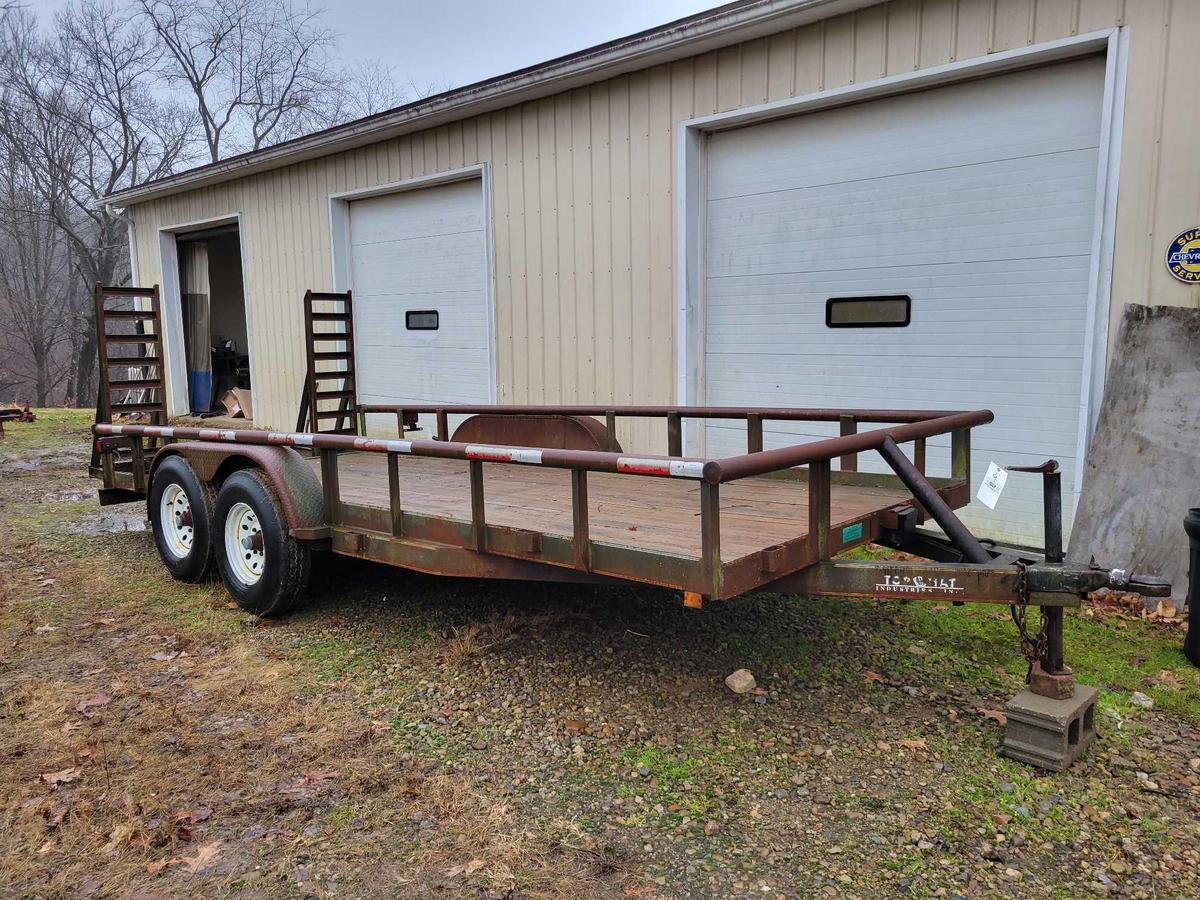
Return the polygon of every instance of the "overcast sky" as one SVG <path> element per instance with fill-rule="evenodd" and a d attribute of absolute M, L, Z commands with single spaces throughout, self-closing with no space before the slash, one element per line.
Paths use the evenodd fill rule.
<path fill-rule="evenodd" d="M 328 9 L 327 23 L 341 35 L 341 51 L 347 61 L 378 59 L 393 67 L 397 81 L 455 87 L 504 73 L 724 4 L 713 0 L 323 0 L 312 0 L 313 5 Z M 63 9 L 67 0 L 26 0 L 29 7 L 45 15 Z"/>
<path fill-rule="evenodd" d="M 431 81 L 453 87 L 501 74 L 721 5 L 709 0 L 493 0 L 331 0 L 324 5 L 330 10 L 330 24 L 342 34 L 342 45 L 347 58 L 377 58 L 394 67 L 397 78 L 422 84 Z"/>

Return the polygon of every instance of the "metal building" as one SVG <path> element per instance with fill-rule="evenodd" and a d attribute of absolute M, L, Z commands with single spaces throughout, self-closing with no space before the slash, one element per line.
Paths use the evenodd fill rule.
<path fill-rule="evenodd" d="M 354 290 L 359 402 L 622 403 L 992 409 L 997 421 L 976 435 L 972 471 L 1056 457 L 1063 465 L 1068 522 L 1097 413 L 1112 328 L 1126 302 L 1200 306 L 1200 287 L 1171 277 L 1163 253 L 1178 234 L 1200 223 L 1200 122 L 1194 112 L 1190 48 L 1200 42 L 1200 16 L 1193 0 L 748 0 L 351 123 L 114 194 L 109 202 L 131 209 L 135 284 L 162 284 L 170 412 L 189 411 L 184 307 L 197 282 L 213 293 L 212 321 L 244 340 L 257 424 L 286 427 L 295 421 L 305 367 L 304 291 Z M 980 506 L 965 517 L 977 530 L 1033 545 L 1040 543 L 1040 508 L 1034 481 L 1011 483 L 996 517 Z M 687 422 L 687 450 L 713 458 L 740 451 L 740 434 Z M 624 447 L 662 452 L 663 436 L 635 422 L 621 436 Z M 930 445 L 930 469 L 947 464 L 948 446 Z M 793 442 L 799 426 L 764 437 Z"/>

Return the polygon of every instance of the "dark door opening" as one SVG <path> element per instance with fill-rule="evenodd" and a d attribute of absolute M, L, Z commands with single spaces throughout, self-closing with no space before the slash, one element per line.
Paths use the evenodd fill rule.
<path fill-rule="evenodd" d="M 225 414 L 225 394 L 234 389 L 251 390 L 250 365 L 239 231 L 236 224 L 179 235 L 177 239 L 189 405 L 192 415 Z M 242 412 L 251 419 L 249 403 L 241 402 Z"/>

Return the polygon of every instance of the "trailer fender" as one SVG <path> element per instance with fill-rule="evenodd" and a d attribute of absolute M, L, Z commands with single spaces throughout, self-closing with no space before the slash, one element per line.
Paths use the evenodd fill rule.
<path fill-rule="evenodd" d="M 327 523 L 321 484 L 313 470 L 301 455 L 290 447 L 272 446 L 238 445 L 199 441 L 168 444 L 155 455 L 150 474 L 151 481 L 157 467 L 169 456 L 177 455 L 185 458 L 200 480 L 219 486 L 233 472 L 249 468 L 261 469 L 269 479 L 280 501 L 289 529 L 294 536 L 301 539 L 324 537 Z"/>

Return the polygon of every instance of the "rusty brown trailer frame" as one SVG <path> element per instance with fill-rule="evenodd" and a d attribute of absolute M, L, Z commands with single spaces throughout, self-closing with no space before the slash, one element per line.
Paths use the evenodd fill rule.
<path fill-rule="evenodd" d="M 892 477 L 857 473 L 857 454 L 912 442 L 916 459 L 912 472 L 902 473 L 922 495 L 922 506 L 946 529 L 962 528 L 951 509 L 967 503 L 970 428 L 992 420 L 988 411 L 941 413 L 926 411 L 609 407 L 602 410 L 611 429 L 621 416 L 660 416 L 666 418 L 670 449 L 679 449 L 682 418 L 744 418 L 749 424 L 751 453 L 720 460 L 693 459 L 673 454 L 663 457 L 610 452 L 474 445 L 448 441 L 447 416 L 460 414 L 587 415 L 590 407 L 366 406 L 357 408 L 360 415 L 387 410 L 402 420 L 409 413 L 435 412 L 440 422 L 438 440 L 388 440 L 351 435 L 97 424 L 105 486 L 143 495 L 146 491 L 144 439 L 307 448 L 320 455 L 326 527 L 299 536 L 330 538 L 334 550 L 403 566 L 413 550 L 406 543 L 427 541 L 489 555 L 510 557 L 574 570 L 586 576 L 599 575 L 663 585 L 715 599 L 734 597 L 880 536 L 882 529 L 895 523 L 897 510 L 880 510 L 852 523 L 830 523 L 830 488 L 833 483 L 877 485 L 896 481 Z M 590 472 L 688 479 L 699 483 L 700 560 L 596 543 L 589 538 L 588 476 Z M 744 478 L 785 472 L 807 465 L 807 472 L 792 473 L 809 481 L 809 529 L 806 535 L 763 551 L 758 557 L 721 564 L 719 486 Z M 574 532 L 570 542 L 527 530 L 487 524 L 483 469 L 486 464 L 534 465 L 570 470 Z M 405 455 L 469 461 L 472 516 L 469 523 L 421 518 L 405 514 L 396 469 Z M 338 455 L 347 451 L 385 453 L 388 458 L 390 510 L 384 511 L 343 503 L 338 485 Z M 774 420 L 840 422 L 843 436 L 791 447 L 762 450 L 761 423 Z M 923 475 L 926 439 L 951 434 L 952 476 L 930 479 Z M 113 447 L 112 439 L 130 446 L 132 464 L 126 477 L 103 451 Z M 890 423 L 887 427 L 857 432 L 859 422 Z M 841 459 L 841 472 L 830 471 L 834 458 Z"/>
<path fill-rule="evenodd" d="M 327 541 L 334 552 L 421 571 L 464 576 L 594 582 L 643 582 L 680 590 L 691 605 L 730 598 L 760 589 L 817 597 L 898 599 L 1009 604 L 1037 676 L 1033 689 L 1057 697 L 1070 687 L 1070 671 L 1063 662 L 1061 609 L 1100 587 L 1130 584 L 1124 573 L 1064 566 L 1056 549 L 1051 560 L 1026 551 L 983 545 L 952 511 L 969 501 L 971 428 L 993 421 L 991 411 L 869 410 L 584 406 L 365 405 L 355 408 L 356 430 L 362 431 L 366 414 L 394 414 L 399 437 L 390 439 L 350 434 L 287 432 L 96 423 L 98 465 L 92 473 L 103 481 L 102 501 L 121 502 L 145 498 L 156 457 L 185 449 L 205 459 L 206 472 L 237 453 L 252 455 L 257 463 L 296 448 L 319 456 L 321 477 L 317 504 L 324 513 L 291 527 L 297 539 Z M 589 532 L 588 473 L 683 479 L 699 484 L 700 558 L 594 541 Z M 669 456 L 649 456 L 615 452 L 462 443 L 449 440 L 449 415 L 603 416 L 612 440 L 620 417 L 665 418 Z M 721 560 L 720 486 L 759 475 L 807 480 L 808 528 L 804 535 L 727 563 Z M 540 466 L 570 472 L 573 533 L 570 538 L 487 522 L 484 471 L 486 465 Z M 468 461 L 471 521 L 405 512 L 399 474 L 404 456 Z M 683 419 L 741 419 L 747 422 L 747 453 L 723 459 L 698 459 L 681 456 Z M 346 504 L 339 489 L 339 455 L 348 452 L 387 455 L 388 508 Z M 906 487 L 913 500 L 884 506 L 845 522 L 831 522 L 831 491 L 834 484 Z M 771 421 L 838 422 L 840 436 L 792 446 L 763 449 L 763 423 Z M 875 541 L 929 557 L 930 562 L 853 562 L 833 559 L 841 551 Z M 926 441 L 950 435 L 951 476 L 939 478 L 926 475 Z M 1052 467 L 1042 471 L 1046 481 L 1048 543 L 1059 547 L 1057 477 Z M 405 440 L 404 429 L 420 414 L 434 414 L 438 426 L 435 440 Z M 858 454 L 878 451 L 894 475 L 859 473 Z M 1043 607 L 1042 628 L 1036 639 L 1024 632 L 1024 610 L 1028 604 Z M 928 516 L 940 526 L 945 537 L 916 528 Z M 1161 592 L 1162 584 L 1138 584 L 1143 593 Z M 913 444 L 912 460 L 900 447 Z M 882 426 L 860 432 L 861 423 Z"/>

